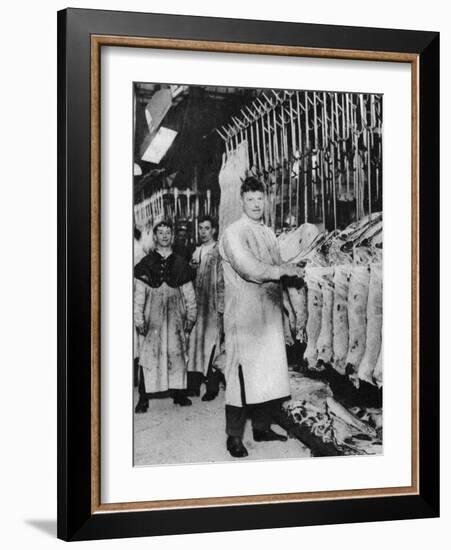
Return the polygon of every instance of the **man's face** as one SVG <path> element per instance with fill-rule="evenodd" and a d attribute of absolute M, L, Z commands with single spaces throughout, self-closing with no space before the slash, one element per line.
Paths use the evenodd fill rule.
<path fill-rule="evenodd" d="M 263 216 L 264 212 L 264 193 L 260 191 L 248 191 L 250 192 L 245 192 L 241 198 L 241 202 L 244 213 L 251 219 L 255 221 L 260 221 Z"/>
<path fill-rule="evenodd" d="M 163 248 L 167 247 L 171 245 L 172 237 L 172 233 L 171 228 L 164 226 L 160 227 L 159 226 L 155 234 L 155 239 L 157 246 L 163 247 Z"/>
<path fill-rule="evenodd" d="M 212 241 L 214 236 L 214 229 L 212 226 L 211 222 L 208 220 L 199 224 L 199 233 L 200 241 L 203 243 L 208 243 Z"/>

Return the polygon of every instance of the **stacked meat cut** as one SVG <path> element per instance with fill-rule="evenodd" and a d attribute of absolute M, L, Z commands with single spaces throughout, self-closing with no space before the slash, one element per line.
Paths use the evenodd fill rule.
<path fill-rule="evenodd" d="M 283 261 L 305 265 L 305 278 L 303 284 L 298 284 L 294 281 L 287 281 L 285 287 L 286 309 L 290 322 L 290 329 L 295 338 L 306 345 L 302 360 L 308 371 L 322 371 L 329 365 L 341 375 L 349 377 L 357 388 L 363 382 L 380 388 L 382 384 L 382 213 L 374 213 L 340 231 L 321 233 L 313 224 L 305 224 L 288 234 L 280 235 L 280 248 Z"/>

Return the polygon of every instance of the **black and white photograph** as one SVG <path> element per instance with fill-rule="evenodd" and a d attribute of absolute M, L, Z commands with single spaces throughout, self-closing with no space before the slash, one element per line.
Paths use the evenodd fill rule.
<path fill-rule="evenodd" d="M 262 89 L 145 82 L 134 82 L 133 87 L 134 113 L 133 217 L 134 259 L 133 317 L 134 345 L 133 369 L 134 465 L 138 466 L 383 454 L 383 296 L 383 95 L 364 91 Z"/>
<path fill-rule="evenodd" d="M 54 550 L 64 542 L 83 542 L 83 550 L 98 550 L 100 544 L 127 550 L 208 550 L 302 548 L 348 550 L 353 541 L 369 550 L 402 545 L 417 550 L 449 537 L 451 514 L 450 469 L 445 466 L 451 456 L 449 338 L 451 331 L 451 217 L 446 210 L 451 201 L 451 131 L 451 30 L 446 3 L 412 1 L 409 5 L 383 0 L 366 10 L 358 0 L 312 2 L 209 2 L 110 0 L 35 3 L 7 4 L 3 13 L 2 114 L 2 257 L 3 365 L 2 546 L 7 549 Z"/>

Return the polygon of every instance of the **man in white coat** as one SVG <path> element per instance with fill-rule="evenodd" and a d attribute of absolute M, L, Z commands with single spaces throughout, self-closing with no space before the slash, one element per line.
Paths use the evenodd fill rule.
<path fill-rule="evenodd" d="M 282 402 L 290 397 L 290 391 L 283 324 L 281 277 L 304 277 L 304 270 L 294 264 L 282 264 L 275 233 L 263 223 L 265 192 L 263 184 L 255 178 L 249 176 L 241 186 L 242 217 L 227 227 L 220 241 L 220 252 L 223 262 L 225 289 L 225 304 L 224 319 L 226 358 L 225 376 L 226 380 L 226 419 L 227 449 L 233 457 L 244 457 L 249 454 L 242 441 L 247 415 L 251 417 L 254 441 L 286 441 L 286 437 L 271 430 L 272 420 L 280 409 Z"/>
<path fill-rule="evenodd" d="M 198 225 L 201 244 L 194 250 L 190 265 L 196 272 L 195 288 L 196 292 L 197 312 L 196 323 L 190 335 L 188 373 L 188 391 L 193 395 L 200 395 L 200 386 L 205 380 L 206 392 L 202 397 L 202 401 L 211 401 L 218 395 L 221 374 L 217 364 L 221 356 L 223 330 L 224 286 L 222 264 L 217 241 L 215 240 L 216 228 L 214 221 L 210 216 L 206 215 L 201 218 Z"/>

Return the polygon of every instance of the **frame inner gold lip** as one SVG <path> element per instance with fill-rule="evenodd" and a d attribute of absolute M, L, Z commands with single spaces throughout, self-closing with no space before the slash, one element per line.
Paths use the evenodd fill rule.
<path fill-rule="evenodd" d="M 419 55 L 396 52 L 380 52 L 361 50 L 341 50 L 274 45 L 119 36 L 109 35 L 91 35 L 91 42 L 91 340 L 91 513 L 98 513 L 140 510 L 156 510 L 279 503 L 336 500 L 340 499 L 415 495 L 419 494 L 419 300 Z M 412 268 L 412 386 L 411 390 L 412 404 L 412 476 L 411 485 L 406 487 L 389 487 L 377 489 L 362 489 L 257 495 L 216 497 L 102 504 L 100 496 L 100 296 L 100 76 L 100 50 L 102 46 L 131 47 L 270 55 L 410 63 L 412 74 L 412 139 Z"/>

